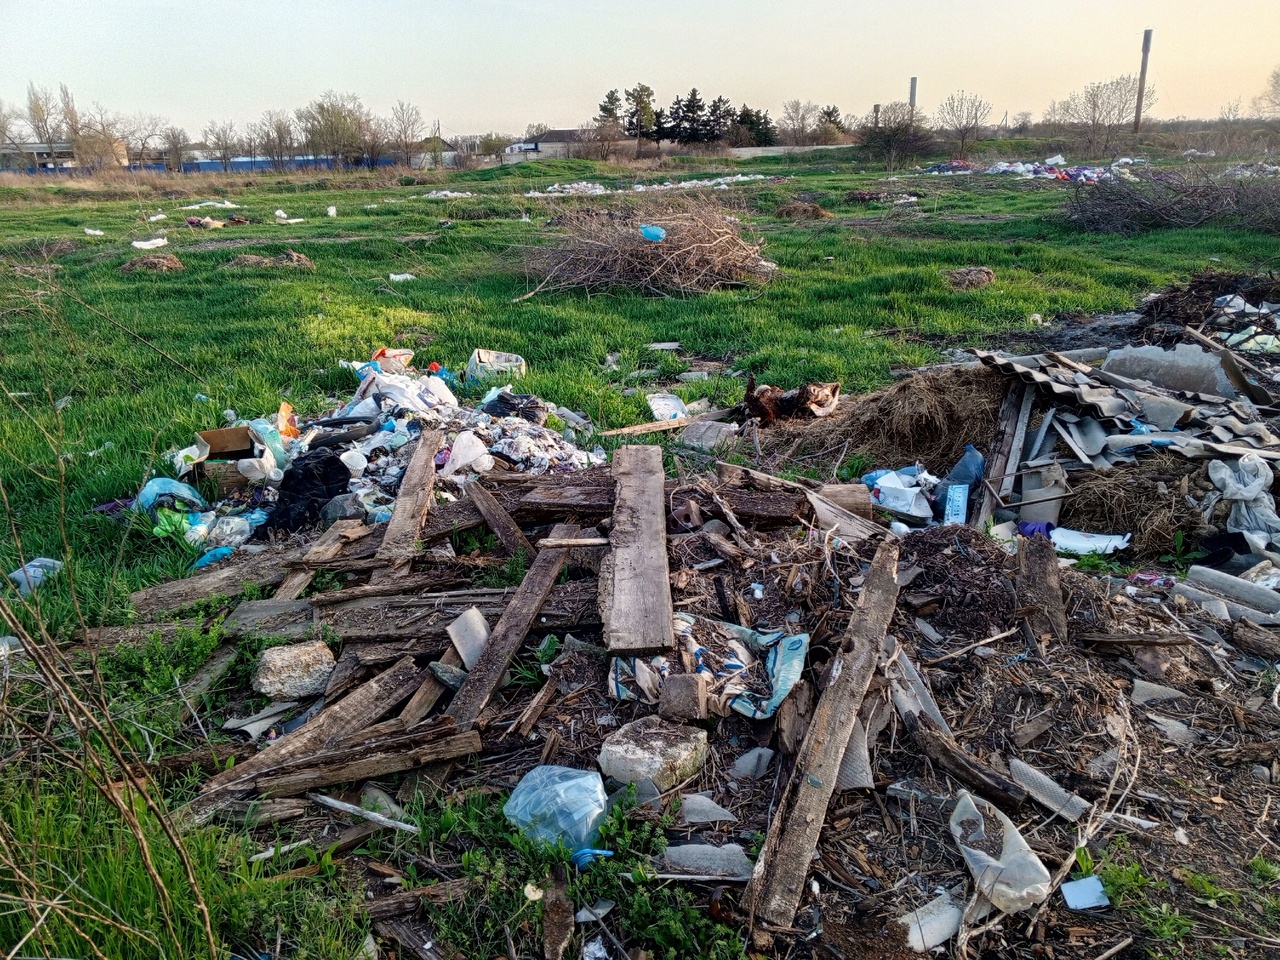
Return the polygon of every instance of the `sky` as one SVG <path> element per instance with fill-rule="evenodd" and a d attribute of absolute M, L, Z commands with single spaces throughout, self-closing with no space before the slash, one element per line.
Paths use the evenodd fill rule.
<path fill-rule="evenodd" d="M 1151 116 L 1211 117 L 1237 96 L 1248 104 L 1280 61 L 1280 21 L 1275 0 L 1030 0 L 456 0 L 60 0 L 54 3 L 0 0 L 0 101 L 24 103 L 27 83 L 69 86 L 82 110 L 96 100 L 115 112 L 161 114 L 195 135 L 209 120 L 249 122 L 270 108 L 296 108 L 329 89 L 357 94 L 372 110 L 385 115 L 398 99 L 413 103 L 448 136 L 494 130 L 519 135 L 530 122 L 570 128 L 589 120 L 606 91 L 647 82 L 663 105 L 696 86 L 708 100 L 719 94 L 779 116 L 783 102 L 796 97 L 861 115 L 875 103 L 907 98 L 909 76 L 919 76 L 919 105 L 927 112 L 955 89 L 976 93 L 993 103 L 992 122 L 1026 109 L 1038 117 L 1047 104 L 1091 82 L 1138 71 L 1143 28 L 1155 29 L 1149 76 L 1158 98 Z"/>

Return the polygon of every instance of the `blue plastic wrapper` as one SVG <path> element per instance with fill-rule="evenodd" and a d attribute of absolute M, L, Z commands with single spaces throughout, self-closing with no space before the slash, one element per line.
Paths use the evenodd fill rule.
<path fill-rule="evenodd" d="M 599 838 L 599 826 L 606 812 L 607 799 L 602 778 L 597 772 L 544 764 L 534 768 L 521 779 L 503 809 L 504 816 L 527 836 L 554 844 L 561 842 L 573 853 L 593 847 Z"/>
<path fill-rule="evenodd" d="M 646 240 L 652 242 L 660 242 L 664 240 L 666 236 L 666 230 L 660 226 L 652 225 L 641 225 L 640 230 L 641 236 Z"/>

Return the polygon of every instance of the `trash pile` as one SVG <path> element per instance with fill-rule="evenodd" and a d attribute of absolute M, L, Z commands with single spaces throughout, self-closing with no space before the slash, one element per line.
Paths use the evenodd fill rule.
<path fill-rule="evenodd" d="M 981 174 L 995 175 L 1012 174 L 1027 179 L 1048 179 L 1090 184 L 1126 176 L 1125 168 L 1145 161 L 1122 157 L 1108 166 L 1088 165 L 1067 165 L 1064 157 L 1059 155 L 1047 159 L 1043 162 L 999 161 L 986 167 L 961 160 L 952 160 L 931 165 L 923 169 L 922 173 L 947 176 Z"/>
<path fill-rule="evenodd" d="M 705 189 L 725 190 L 741 184 L 767 180 L 772 183 L 790 182 L 793 178 L 755 174 L 738 174 L 712 178 L 646 184 L 638 183 L 626 189 L 615 189 L 594 181 L 579 181 L 561 184 L 555 183 L 543 190 L 530 190 L 525 193 L 525 197 L 580 196 L 599 196 L 617 193 L 639 193 Z"/>
<path fill-rule="evenodd" d="M 286 401 L 274 415 L 247 420 L 225 410 L 225 427 L 198 432 L 192 445 L 169 454 L 177 479 L 156 476 L 143 487 L 132 506 L 147 516 L 156 536 L 172 536 L 204 551 L 192 566 L 198 568 L 227 559 L 237 549 L 264 551 L 261 541 L 271 534 L 296 534 L 322 522 L 326 527 L 338 520 L 381 522 L 393 518 L 402 484 L 438 467 L 441 482 L 457 488 L 476 475 L 565 473 L 604 463 L 603 450 L 582 451 L 567 437 L 590 436 L 590 424 L 582 415 L 555 408 L 533 396 L 513 394 L 510 386 L 491 387 L 475 409 L 463 406 L 453 392 L 463 381 L 436 363 L 423 373 L 412 368 L 413 351 L 380 347 L 368 362 L 344 362 L 360 383 L 347 403 L 314 420 L 301 420 Z M 518 355 L 476 349 L 461 378 L 469 385 L 524 374 L 526 362 Z M 544 425 L 553 414 L 574 423 L 558 432 Z"/>

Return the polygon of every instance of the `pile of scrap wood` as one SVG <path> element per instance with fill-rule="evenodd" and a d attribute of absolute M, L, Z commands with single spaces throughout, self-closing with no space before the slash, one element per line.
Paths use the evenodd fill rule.
<path fill-rule="evenodd" d="M 1218 620 L 1167 583 L 1126 584 L 1061 568 L 1050 539 L 1017 537 L 1015 555 L 973 527 L 933 526 L 899 537 L 871 519 L 865 490 L 806 485 L 722 462 L 714 472 L 666 479 L 659 447 L 625 446 L 610 465 L 554 479 L 525 477 L 490 490 L 473 480 L 454 503 L 436 504 L 429 469 L 407 480 L 389 524 L 336 523 L 311 546 L 251 556 L 133 595 L 138 613 L 153 616 L 252 584 L 276 586 L 272 599 L 239 601 L 224 620 L 223 636 L 329 637 L 339 651 L 322 695 L 229 726 L 242 731 L 285 730 L 266 747 L 220 765 L 178 816 L 186 824 L 226 818 L 271 826 L 269 855 L 283 857 L 300 842 L 344 854 L 378 831 L 416 832 L 416 825 L 366 800 L 375 786 L 405 802 L 440 792 L 508 790 L 540 764 L 622 774 L 614 759 L 620 738 L 641 754 L 683 740 L 705 745 L 674 783 L 653 775 L 637 784 L 650 805 L 691 810 L 698 794 L 720 813 L 701 825 L 680 815 L 654 874 L 712 895 L 717 915 L 768 955 L 885 956 L 947 944 L 1013 958 L 1041 943 L 1058 957 L 1094 957 L 1134 933 L 1125 913 L 1072 913 L 1059 890 L 1083 847 L 1105 860 L 1112 839 L 1138 832 L 1157 872 L 1213 861 L 1243 872 L 1257 829 L 1275 834 L 1268 795 L 1280 781 L 1280 713 L 1265 679 L 1280 644 L 1263 622 Z M 433 943 L 433 912 L 475 893 L 453 855 L 431 867 L 439 882 L 386 892 L 384 863 L 369 879 L 366 910 L 383 940 L 415 956 L 460 956 L 466 945 Z M 550 634 L 565 638 L 538 688 L 505 682 L 509 670 Z M 435 548 L 462 533 L 489 531 L 500 557 L 451 556 Z M 479 573 L 518 553 L 529 562 L 518 585 L 475 587 Z M 621 910 L 602 923 L 611 943 L 644 945 Z M 1247 944 L 1275 945 L 1271 934 L 1251 920 L 1240 935 Z M 127 639 L 146 627 L 98 631 L 97 640 Z M 318 574 L 349 585 L 307 594 Z M 753 864 L 740 845 L 751 835 L 765 838 Z M 321 839 L 316 820 L 343 824 Z"/>

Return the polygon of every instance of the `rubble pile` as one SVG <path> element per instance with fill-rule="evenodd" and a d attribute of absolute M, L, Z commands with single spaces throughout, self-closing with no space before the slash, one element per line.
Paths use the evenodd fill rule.
<path fill-rule="evenodd" d="M 1109 868 L 1139 863 L 1190 924 L 1217 932 L 1216 919 L 1184 879 L 1195 871 L 1238 880 L 1261 849 L 1277 849 L 1274 791 L 1280 788 L 1280 715 L 1274 679 L 1280 655 L 1280 521 L 1270 489 L 1280 450 L 1272 376 L 1227 343 L 1245 325 L 1267 322 L 1263 301 L 1215 288 L 1194 324 L 1173 300 L 1146 309 L 1182 329 L 1185 342 L 1012 357 L 975 349 L 972 360 L 922 371 L 869 398 L 840 397 L 839 384 L 809 384 L 790 392 L 750 382 L 743 406 L 699 420 L 683 411 L 611 435 L 677 430 L 678 477 L 667 478 L 662 447 L 622 443 L 609 462 L 576 446 L 590 425 L 550 430 L 548 404 L 496 388 L 475 409 L 458 403 L 445 370 L 419 374 L 397 350 L 353 366 L 361 384 L 347 403 L 313 423 L 282 412 L 244 425 L 251 445 L 230 469 L 263 476 L 231 491 L 211 521 L 170 486 L 138 497 L 160 530 L 204 523 L 212 541 L 227 517 L 301 536 L 263 536 L 187 578 L 133 594 L 138 625 L 99 628 L 98 643 L 176 629 L 169 618 L 212 596 L 242 597 L 219 612 L 224 643 L 271 636 L 252 683 L 272 704 L 224 719 L 222 730 L 250 745 L 208 777 L 177 815 L 178 823 L 248 822 L 277 855 L 303 842 L 348 859 L 376 934 L 408 954 L 429 941 L 438 956 L 466 956 L 468 944 L 439 944 L 433 914 L 448 901 L 485 895 L 464 872 L 466 849 L 396 850 L 376 866 L 351 851 L 377 832 L 420 829 L 388 809 L 440 793 L 459 798 L 501 793 L 506 822 L 531 840 L 563 844 L 564 869 L 586 873 L 617 851 L 599 828 L 625 788 L 639 803 L 625 815 L 664 832 L 668 844 L 630 884 L 680 883 L 759 956 L 899 957 L 941 948 L 956 956 L 1091 958 L 1120 955 L 1144 931 L 1142 914 L 1122 909 Z M 537 906 L 550 956 L 578 935 L 585 955 L 616 957 L 645 945 L 646 930 L 627 926 L 628 906 L 555 905 L 557 886 Z M 855 483 L 793 479 L 735 463 L 749 448 L 797 450 L 805 432 L 822 435 L 821 472 L 874 442 L 875 466 Z M 1229 942 L 1241 957 L 1276 946 L 1264 919 L 1233 913 Z M 521 358 L 479 350 L 468 373 L 520 375 Z M 212 437 L 177 460 L 218 482 Z M 717 446 L 695 448 L 686 431 L 738 417 Z"/>

